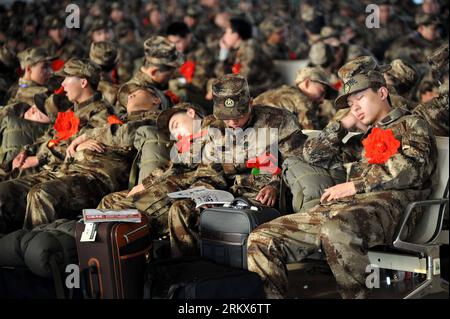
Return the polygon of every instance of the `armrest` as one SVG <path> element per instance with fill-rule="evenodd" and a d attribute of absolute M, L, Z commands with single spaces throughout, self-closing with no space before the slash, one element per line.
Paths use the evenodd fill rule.
<path fill-rule="evenodd" d="M 417 244 L 404 241 L 400 239 L 401 235 L 403 232 L 414 208 L 418 207 L 438 205 L 447 204 L 448 206 L 449 198 L 443 198 L 441 199 L 436 199 L 421 201 L 412 202 L 406 207 L 405 214 L 403 215 L 398 227 L 395 238 L 393 242 L 393 246 L 397 248 L 417 252 L 425 252 L 426 244 Z"/>

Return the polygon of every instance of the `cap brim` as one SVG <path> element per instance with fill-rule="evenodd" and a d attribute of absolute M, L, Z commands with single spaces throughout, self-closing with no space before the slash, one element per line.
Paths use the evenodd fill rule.
<path fill-rule="evenodd" d="M 333 100 L 337 98 L 338 94 L 338 90 L 337 90 L 328 83 L 320 81 L 317 81 L 325 86 L 325 99 L 329 100 Z"/>
<path fill-rule="evenodd" d="M 156 123 L 158 129 L 165 132 L 169 132 L 169 127 L 168 127 L 170 119 L 173 115 L 179 112 L 185 111 L 185 109 L 177 108 L 170 108 L 166 110 L 165 110 L 158 115 Z"/>

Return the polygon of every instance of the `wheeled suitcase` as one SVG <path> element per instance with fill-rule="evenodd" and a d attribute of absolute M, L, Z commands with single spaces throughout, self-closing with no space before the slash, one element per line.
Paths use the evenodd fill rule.
<path fill-rule="evenodd" d="M 220 264 L 228 265 L 233 267 L 247 269 L 247 239 L 252 230 L 262 224 L 281 216 L 280 212 L 273 208 L 266 206 L 255 207 L 247 200 L 243 198 L 238 198 L 229 205 L 222 207 L 216 207 L 204 210 L 200 216 L 200 229 L 201 255 L 203 258 L 210 259 Z"/>
<path fill-rule="evenodd" d="M 246 270 L 229 267 L 196 257 L 184 257 L 175 259 L 156 261 L 148 265 L 145 278 L 144 291 L 144 299 L 257 299 L 264 298 L 264 293 L 262 281 L 258 274 Z"/>
<path fill-rule="evenodd" d="M 141 215 L 141 223 L 107 222 L 99 223 L 96 238 L 94 242 L 81 242 L 80 239 L 85 227 L 83 221 L 76 224 L 76 237 L 81 276 L 86 292 L 88 298 L 115 299 L 142 299 L 143 285 L 146 266 L 150 259 L 152 252 L 152 241 L 150 237 L 148 221 L 146 215 Z"/>

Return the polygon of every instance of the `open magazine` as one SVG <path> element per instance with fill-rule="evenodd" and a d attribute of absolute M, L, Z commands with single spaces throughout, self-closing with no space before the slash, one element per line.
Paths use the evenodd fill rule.
<path fill-rule="evenodd" d="M 196 208 L 200 207 L 204 205 L 221 205 L 230 203 L 234 200 L 234 196 L 230 193 L 226 191 L 210 189 L 203 187 L 197 187 L 189 189 L 170 193 L 169 192 L 168 196 L 175 199 L 188 198 L 194 200 L 196 204 Z"/>

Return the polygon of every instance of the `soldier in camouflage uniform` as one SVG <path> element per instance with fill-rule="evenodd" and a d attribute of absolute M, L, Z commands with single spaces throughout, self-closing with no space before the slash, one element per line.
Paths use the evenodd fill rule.
<path fill-rule="evenodd" d="M 285 109 L 295 114 L 298 118 L 298 120 L 303 129 L 321 129 L 318 116 L 319 112 L 319 104 L 324 99 L 333 99 L 337 97 L 337 92 L 328 81 L 327 74 L 321 68 L 315 67 L 306 67 L 298 71 L 295 82 L 298 87 L 293 87 L 285 85 L 279 88 L 267 91 L 255 98 L 254 103 L 257 104 L 266 105 Z"/>
<path fill-rule="evenodd" d="M 17 81 L 17 76 L 16 71 L 19 66 L 19 61 L 15 54 L 10 49 L 3 45 L 0 49 L 0 107 L 6 104 L 10 97 L 8 95 L 9 88 Z"/>
<path fill-rule="evenodd" d="M 223 166 L 223 172 L 229 188 L 235 197 L 245 197 L 258 205 L 274 206 L 278 201 L 280 189 L 280 178 L 279 174 L 264 173 L 256 175 L 252 174 L 252 169 L 247 166 L 247 162 L 271 152 L 272 143 L 277 143 L 279 153 L 271 155 L 279 162 L 273 163 L 276 167 L 286 157 L 301 153 L 301 149 L 306 138 L 301 132 L 301 128 L 295 116 L 285 110 L 263 105 L 253 105 L 250 95 L 247 82 L 244 77 L 237 75 L 228 75 L 219 79 L 213 84 L 214 108 L 214 114 L 207 117 L 204 121 L 209 124 L 209 128 L 216 128 L 222 135 L 210 134 L 206 136 L 207 140 L 204 151 L 207 155 L 205 162 L 218 163 Z M 172 205 L 169 212 L 169 225 L 171 242 L 172 256 L 189 255 L 198 254 L 198 233 L 197 228 L 199 221 L 200 210 L 195 208 L 193 200 L 184 200 Z M 245 130 L 244 134 L 248 134 L 247 139 L 241 143 L 239 141 L 229 150 L 222 151 L 227 144 L 226 131 L 230 129 L 240 129 Z M 277 135 L 269 138 L 266 134 L 262 139 L 260 133 L 258 129 L 277 129 Z M 231 162 L 221 160 L 223 154 L 225 159 L 230 158 Z M 243 157 L 238 160 L 239 156 Z"/>
<path fill-rule="evenodd" d="M 215 74 L 218 78 L 228 74 L 239 74 L 247 78 L 249 84 L 251 97 L 254 97 L 269 89 L 278 87 L 282 85 L 282 81 L 279 73 L 274 69 L 274 65 L 272 61 L 262 50 L 256 41 L 252 38 L 252 26 L 245 20 L 238 18 L 230 19 L 231 26 L 227 28 L 220 42 L 221 50 L 229 53 L 219 58 L 220 62 L 215 66 Z"/>
<path fill-rule="evenodd" d="M 435 78 L 441 84 L 439 88 L 439 95 L 428 102 L 421 103 L 414 109 L 413 113 L 421 116 L 426 119 L 431 126 L 435 135 L 440 136 L 449 136 L 449 63 L 448 54 L 449 48 L 447 43 L 436 50 L 428 59 Z"/>
<path fill-rule="evenodd" d="M 181 66 L 184 62 L 182 54 L 177 51 L 175 45 L 170 42 L 167 38 L 160 36 L 152 36 L 144 42 L 145 59 L 143 64 L 140 68 L 127 83 L 142 86 L 150 86 L 156 89 L 161 99 L 168 100 L 164 96 L 164 91 L 167 90 L 168 82 L 172 77 L 177 68 Z M 122 107 L 126 107 L 121 100 L 121 88 L 119 88 L 118 102 Z"/>
<path fill-rule="evenodd" d="M 34 95 L 34 104 L 31 106 L 25 103 L 20 103 L 12 108 L 16 114 L 11 113 L 0 120 L 0 165 L 3 170 L 7 172 L 11 171 L 12 161 L 21 150 L 27 145 L 35 143 L 37 139 L 44 135 L 50 127 L 50 123 L 54 123 L 57 112 L 61 110 L 65 107 L 64 103 L 63 96 L 59 95 L 53 95 L 49 97 L 43 93 Z M 0 173 L 0 180 L 4 180 L 5 176 Z"/>
<path fill-rule="evenodd" d="M 115 105 L 117 100 L 118 83 L 118 79 L 113 77 L 113 73 L 116 71 L 116 67 L 118 62 L 118 53 L 115 45 L 111 42 L 97 42 L 91 44 L 89 56 L 90 60 L 95 63 L 101 68 L 100 81 L 97 90 L 101 92 L 104 100 L 106 100 L 110 105 Z"/>
<path fill-rule="evenodd" d="M 37 93 L 48 93 L 47 84 L 52 72 L 50 66 L 50 62 L 56 58 L 54 57 L 50 57 L 45 49 L 39 47 L 35 48 L 29 48 L 19 53 L 18 56 L 20 62 L 20 66 L 24 71 L 24 75 L 19 79 L 17 87 L 11 87 L 11 97 L 7 104 L 10 104 L 16 102 L 24 102 L 29 104 L 33 104 L 33 96 Z"/>
<path fill-rule="evenodd" d="M 169 235 L 168 213 L 172 208 L 180 206 L 192 208 L 192 203 L 187 200 L 174 200 L 169 198 L 167 194 L 174 191 L 186 189 L 192 187 L 203 186 L 209 188 L 226 188 L 226 183 L 221 172 L 221 165 L 217 166 L 198 163 L 193 159 L 203 151 L 204 141 L 193 137 L 199 133 L 199 129 L 208 129 L 209 123 L 202 120 L 201 110 L 194 105 L 186 103 L 180 103 L 171 108 L 164 111 L 158 116 L 157 123 L 159 131 L 174 136 L 192 136 L 192 142 L 199 141 L 202 147 L 198 149 L 191 147 L 185 151 L 176 152 L 166 167 L 161 167 L 147 176 L 132 190 L 108 195 L 102 201 L 98 208 L 108 208 L 119 209 L 136 208 L 142 213 L 149 217 L 152 236 L 157 238 Z M 196 241 L 194 245 L 186 247 L 186 251 L 196 251 Z M 196 230 L 196 219 L 193 224 L 189 223 L 189 227 Z M 195 120 L 203 123 L 197 127 L 193 124 Z M 172 242 L 172 247 L 178 247 L 177 242 Z"/>
<path fill-rule="evenodd" d="M 268 57 L 273 60 L 285 60 L 289 59 L 289 49 L 285 43 L 285 34 L 287 30 L 284 22 L 281 18 L 277 17 L 268 17 L 260 24 L 259 28 L 264 38 L 264 41 L 261 46 L 263 50 Z"/>
<path fill-rule="evenodd" d="M 303 157 L 307 163 L 327 169 L 334 168 L 346 169 L 347 182 L 327 188 L 320 198 L 321 204 L 295 214 L 284 216 L 262 225 L 252 232 L 248 240 L 248 269 L 260 275 L 264 282 L 267 297 L 279 298 L 285 296 L 288 288 L 286 264 L 299 261 L 318 250 L 322 250 L 338 284 L 340 294 L 344 298 L 365 298 L 370 293 L 366 286 L 366 268 L 370 263 L 367 252 L 373 246 L 391 244 L 396 226 L 409 202 L 426 199 L 430 195 L 436 166 L 437 153 L 436 142 L 430 127 L 422 118 L 410 114 L 404 109 L 392 108 L 387 98 L 389 94 L 384 78 L 380 72 L 372 70 L 367 73 L 356 74 L 345 81 L 343 94 L 336 99 L 336 108 L 350 105 L 351 113 L 339 122 L 331 122 L 318 137 L 308 140 L 303 147 Z M 375 160 L 374 145 L 363 147 L 360 138 L 344 145 L 341 140 L 353 126 L 369 126 L 363 138 L 372 138 L 376 129 L 392 130 L 391 142 L 385 142 L 391 152 Z M 348 69 L 355 69 L 351 62 L 344 66 Z M 392 149 L 387 143 L 397 143 Z"/>
<path fill-rule="evenodd" d="M 416 92 L 419 76 L 414 68 L 406 62 L 405 62 L 400 59 L 395 59 L 390 64 L 391 68 L 384 73 L 384 75 L 391 97 L 392 107 L 405 107 L 409 110 L 412 110 L 416 104 L 413 100 Z M 397 94 L 391 94 L 395 92 Z"/>
<path fill-rule="evenodd" d="M 206 86 L 208 79 L 212 76 L 215 62 L 213 53 L 203 44 L 195 38 L 187 26 L 182 22 L 174 22 L 167 27 L 167 39 L 174 44 L 179 52 L 184 55 L 186 62 L 179 68 L 179 72 L 174 76 L 178 77 L 169 82 L 169 89 L 180 97 L 183 101 L 187 101 L 198 104 L 205 104 L 204 97 L 206 93 Z"/>
<path fill-rule="evenodd" d="M 128 81 L 132 77 L 138 60 L 144 56 L 144 51 L 141 43 L 136 40 L 135 29 L 134 24 L 130 21 L 123 21 L 115 26 L 115 34 L 118 44 L 119 65 L 118 66 L 118 75 L 121 81 Z"/>
<path fill-rule="evenodd" d="M 426 57 L 432 53 L 440 44 L 440 39 L 438 27 L 440 24 L 439 17 L 427 14 L 417 14 L 415 21 L 417 30 L 403 38 L 393 43 L 390 48 L 385 52 L 385 61 L 392 61 L 399 58 L 413 65 L 417 68 L 419 65 L 427 63 Z"/>
<path fill-rule="evenodd" d="M 87 51 L 85 46 L 79 41 L 74 37 L 68 37 L 68 31 L 65 27 L 64 23 L 64 19 L 54 16 L 47 16 L 44 22 L 45 27 L 47 31 L 47 38 L 43 40 L 41 46 L 46 49 L 49 55 L 57 57 L 63 61 L 67 61 L 72 58 L 83 58 L 87 55 Z"/>
<path fill-rule="evenodd" d="M 54 205 L 61 205 L 61 213 L 66 216 L 79 212 L 79 208 L 95 206 L 100 198 L 111 191 L 96 179 L 91 176 L 87 181 L 84 176 L 80 178 L 83 182 L 79 184 L 75 183 L 79 176 L 75 174 L 73 179 L 60 168 L 66 155 L 66 150 L 71 141 L 88 129 L 104 125 L 111 112 L 112 106 L 101 100 L 101 94 L 96 89 L 100 78 L 98 66 L 87 60 L 73 59 L 68 61 L 60 72 L 65 78 L 63 86 L 69 100 L 74 103 L 72 119 L 68 122 L 62 123 L 66 117 L 61 117 L 61 126 L 66 129 L 70 127 L 68 132 L 61 130 L 57 133 L 56 128 L 49 131 L 34 144 L 26 146 L 24 151 L 20 152 L 13 162 L 13 168 L 24 170 L 41 166 L 42 170 L 39 174 L 33 174 L 0 183 L 0 233 L 8 232 L 23 226 L 27 203 L 27 196 L 34 187 L 35 193 L 44 192 L 43 185 L 52 185 L 52 181 L 61 177 L 67 181 L 67 184 L 61 180 L 54 182 L 57 189 L 61 191 L 65 190 L 69 197 L 47 197 L 39 203 L 45 204 L 49 218 L 58 218 L 50 208 L 48 200 L 52 200 Z M 96 149 L 92 144 L 84 144 L 84 149 Z M 39 214 L 43 212 L 35 210 L 27 210 Z M 72 113 L 68 112 L 66 116 L 70 117 Z M 97 165 L 101 168 L 101 162 Z"/>

